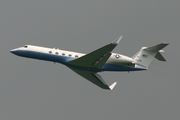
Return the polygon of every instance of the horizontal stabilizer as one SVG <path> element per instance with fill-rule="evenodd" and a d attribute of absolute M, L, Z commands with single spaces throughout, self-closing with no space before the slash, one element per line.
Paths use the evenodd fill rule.
<path fill-rule="evenodd" d="M 158 52 L 155 57 L 157 60 L 162 61 L 167 61 L 165 59 L 160 52 Z"/>
<path fill-rule="evenodd" d="M 170 44 L 167 43 L 163 43 L 150 47 L 144 49 L 144 50 L 153 52 L 157 52 L 162 49 L 168 45 Z"/>

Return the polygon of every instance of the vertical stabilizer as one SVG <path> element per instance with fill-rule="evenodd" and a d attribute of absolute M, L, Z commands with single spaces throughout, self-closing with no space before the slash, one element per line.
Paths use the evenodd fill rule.
<path fill-rule="evenodd" d="M 155 58 L 161 61 L 166 61 L 163 56 L 162 56 L 160 52 L 164 51 L 162 49 L 168 45 L 167 43 L 162 43 L 151 47 L 142 47 L 141 50 L 132 57 L 135 62 L 136 62 L 137 66 L 140 66 L 144 68 L 148 68 L 148 67 L 154 58 Z"/>

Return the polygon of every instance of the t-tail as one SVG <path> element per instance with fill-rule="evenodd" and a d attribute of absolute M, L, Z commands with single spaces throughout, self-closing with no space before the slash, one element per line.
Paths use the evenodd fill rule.
<path fill-rule="evenodd" d="M 161 61 L 166 61 L 164 57 L 163 57 L 161 53 L 165 51 L 163 50 L 161 50 L 169 44 L 165 43 L 162 43 L 151 47 L 142 47 L 140 51 L 135 54 L 132 58 L 135 63 L 135 67 L 141 69 L 148 69 L 148 67 L 152 61 L 153 59 L 154 58 L 155 58 Z"/>

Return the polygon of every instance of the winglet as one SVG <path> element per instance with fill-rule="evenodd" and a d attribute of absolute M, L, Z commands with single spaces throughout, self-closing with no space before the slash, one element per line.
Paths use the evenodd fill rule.
<path fill-rule="evenodd" d="M 112 42 L 112 44 L 118 45 L 117 44 L 119 43 L 123 36 L 119 36 L 117 39 Z"/>
<path fill-rule="evenodd" d="M 109 86 L 110 90 L 114 90 L 112 89 L 116 86 L 117 82 L 114 82 L 113 84 Z"/>

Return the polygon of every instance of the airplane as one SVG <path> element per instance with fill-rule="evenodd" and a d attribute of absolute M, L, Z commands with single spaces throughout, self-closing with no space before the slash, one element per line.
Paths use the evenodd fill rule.
<path fill-rule="evenodd" d="M 109 71 L 121 71 L 119 72 L 125 71 L 129 72 L 132 71 L 136 71 L 147 70 L 147 69 L 154 57 L 155 58 L 160 61 L 166 61 L 164 57 L 163 57 L 161 53 L 165 50 L 161 50 L 169 44 L 167 43 L 161 43 L 157 45 L 150 47 L 142 47 L 134 56 L 130 57 L 117 53 L 112 53 L 112 51 L 118 44 L 121 41 L 122 37 L 122 35 L 115 40 L 111 43 L 104 46 L 94 51 L 87 54 L 74 52 L 70 51 L 61 50 L 58 48 L 49 48 L 31 45 L 26 45 L 22 47 L 14 49 L 13 48 L 10 52 L 18 56 L 35 59 L 49 61 L 62 64 L 66 66 L 75 72 L 89 81 L 103 89 L 109 90 L 113 90 L 113 89 L 117 83 L 118 82 L 115 82 L 109 86 L 98 73 L 98 72 Z"/>

